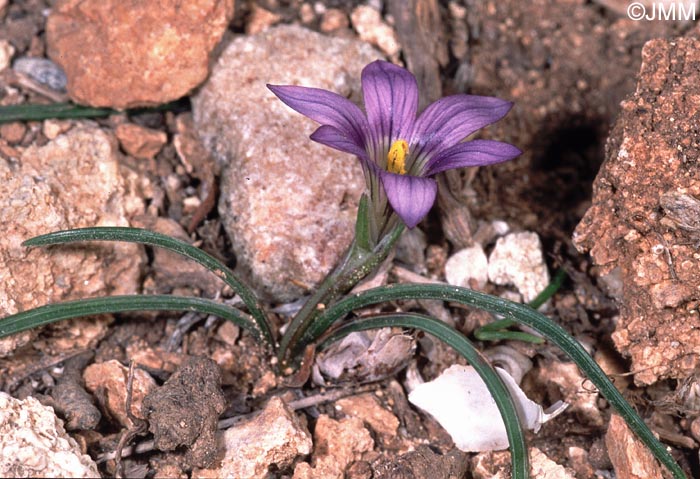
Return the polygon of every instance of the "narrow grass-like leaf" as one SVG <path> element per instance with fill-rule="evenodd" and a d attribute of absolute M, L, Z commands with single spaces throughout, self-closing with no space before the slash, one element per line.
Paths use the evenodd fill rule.
<path fill-rule="evenodd" d="M 263 341 L 259 329 L 248 315 L 234 308 L 208 299 L 165 295 L 127 295 L 84 299 L 46 305 L 0 319 L 0 338 L 30 329 L 63 320 L 100 314 L 136 311 L 191 311 L 214 315 L 229 321 L 250 332 L 259 341 Z"/>
<path fill-rule="evenodd" d="M 371 289 L 340 301 L 329 308 L 317 318 L 314 324 L 300 342 L 304 345 L 315 340 L 334 322 L 353 310 L 375 304 L 389 301 L 415 299 L 433 299 L 460 303 L 470 307 L 482 309 L 525 325 L 538 332 L 558 347 L 571 358 L 598 389 L 614 409 L 662 464 L 668 468 L 676 479 L 681 479 L 686 477 L 682 470 L 664 446 L 659 442 L 640 417 L 615 387 L 603 371 L 580 344 L 560 326 L 545 316 L 530 307 L 464 288 L 437 284 L 400 284 Z"/>
<path fill-rule="evenodd" d="M 403 231 L 405 226 L 401 222 L 370 251 L 360 248 L 354 240 L 341 261 L 316 289 L 289 324 L 285 333 L 281 339 L 277 355 L 280 365 L 286 366 L 288 361 L 293 360 L 299 356 L 307 344 L 300 345 L 299 339 L 305 336 L 309 328 L 313 328 L 317 318 L 328 304 L 332 304 L 336 299 L 347 292 L 366 276 L 375 270 L 386 258 Z"/>
<path fill-rule="evenodd" d="M 70 103 L 54 103 L 45 105 L 35 104 L 25 104 L 0 106 L 0 123 L 15 121 L 39 121 L 47 119 L 95 118 L 98 117 L 105 117 L 118 112 L 109 108 L 96 108 L 83 106 Z"/>
<path fill-rule="evenodd" d="M 479 340 L 485 341 L 489 341 L 512 339 L 517 339 L 534 343 L 542 343 L 541 339 L 532 335 L 527 339 L 523 337 L 517 338 L 512 336 L 510 331 L 505 331 L 518 323 L 514 320 L 502 319 L 485 325 L 479 328 L 474 331 L 474 337 Z M 532 300 L 527 305 L 536 310 L 552 297 L 561 286 L 566 276 L 566 271 L 561 267 L 556 273 L 551 283 Z M 540 339 L 538 342 L 534 338 Z"/>
<path fill-rule="evenodd" d="M 121 113 L 115 109 L 84 106 L 68 102 L 66 103 L 36 104 L 30 104 L 10 105 L 0 106 L 0 123 L 15 121 L 41 121 L 47 119 L 99 118 Z M 186 107 L 186 100 L 181 99 L 176 101 L 163 104 L 152 107 L 137 108 L 126 110 L 130 114 L 137 114 L 152 111 L 157 111 L 176 110 Z"/>
<path fill-rule="evenodd" d="M 183 241 L 158 233 L 143 229 L 126 227 L 94 227 L 65 230 L 38 236 L 25 241 L 23 245 L 29 247 L 44 246 L 86 241 L 116 241 L 146 244 L 163 248 L 182 255 L 199 263 L 228 284 L 241 298 L 248 309 L 259 329 L 260 335 L 269 346 L 274 349 L 274 340 L 268 320 L 255 294 L 243 283 L 237 278 L 229 268 L 214 257 L 203 251 Z"/>
<path fill-rule="evenodd" d="M 501 378 L 491 365 L 464 335 L 442 322 L 431 317 L 414 313 L 400 313 L 383 315 L 360 319 L 343 325 L 331 333 L 321 341 L 320 348 L 325 347 L 351 333 L 357 331 L 387 327 L 399 327 L 419 329 L 434 336 L 452 347 L 470 363 L 481 377 L 496 402 L 504 422 L 510 447 L 512 462 L 512 479 L 523 479 L 529 477 L 529 465 L 527 448 L 524 436 L 511 395 Z"/>
<path fill-rule="evenodd" d="M 368 200 L 367 196 L 363 194 L 360 200 L 356 219 L 355 232 L 355 240 L 358 247 L 370 252 L 372 248 L 370 237 L 370 223 L 368 211 L 369 211 Z"/>

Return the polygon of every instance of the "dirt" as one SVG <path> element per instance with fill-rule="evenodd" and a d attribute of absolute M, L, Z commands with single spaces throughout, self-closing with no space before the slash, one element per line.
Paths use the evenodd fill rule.
<path fill-rule="evenodd" d="M 476 235 L 478 226 L 497 219 L 506 221 L 513 231 L 534 231 L 540 236 L 550 272 L 562 266 L 569 275 L 547 313 L 584 343 L 692 478 L 700 475 L 700 388 L 697 376 L 697 343 L 687 344 L 698 329 L 697 309 L 698 203 L 696 154 L 679 160 L 673 169 L 659 169 L 649 155 L 646 184 L 614 161 L 627 134 L 645 138 L 639 152 L 666 145 L 668 156 L 676 155 L 679 146 L 697 154 L 697 144 L 685 145 L 683 140 L 697 134 L 697 62 L 672 61 L 658 89 L 653 87 L 653 70 L 675 55 L 677 45 L 659 40 L 650 58 L 641 52 L 648 39 L 685 37 L 688 59 L 697 48 L 695 24 L 669 21 L 631 21 L 622 10 L 583 0 L 487 1 L 387 0 L 380 17 L 381 32 L 362 33 L 366 38 L 385 41 L 388 25 L 401 49 L 396 56 L 415 72 L 423 89 L 422 105 L 448 93 L 465 92 L 504 97 L 516 103 L 512 112 L 483 136 L 513 143 L 525 152 L 518 160 L 493 167 L 451 174 L 443 178 L 440 204 L 420 227 L 425 234 L 400 256 L 412 262 L 388 265 L 390 281 L 412 272 L 445 281 L 444 263 Z M 137 313 L 102 318 L 99 335 L 72 323 L 45 330 L 0 363 L 0 389 L 18 398 L 34 396 L 55 409 L 84 451 L 97 460 L 104 478 L 121 471 L 128 477 L 190 477 L 193 470 L 217 467 L 222 455 L 216 444 L 217 420 L 256 413 L 278 395 L 287 403 L 321 396 L 323 389 L 311 384 L 290 388 L 275 373 L 269 357 L 248 335 L 205 317 L 167 313 Z M 469 454 L 458 451 L 445 431 L 432 419 L 412 407 L 406 397 L 404 369 L 369 385 L 352 382 L 339 385 L 346 399 L 320 400 L 292 412 L 314 437 L 315 450 L 272 467 L 270 477 L 312 477 L 315 470 L 353 478 L 510 477 L 509 456 L 504 452 Z M 139 193 L 144 208 L 131 214 L 131 224 L 157 230 L 189 241 L 234 267 L 237 262 L 216 208 L 218 169 L 193 132 L 190 107 L 186 100 L 165 111 L 123 113 L 91 122 L 121 141 L 120 168 L 130 171 L 119 188 Z M 611 477 L 614 461 L 638 460 L 642 453 L 623 430 L 625 446 L 608 455 L 610 408 L 554 347 L 512 344 L 535 364 L 522 383 L 530 398 L 546 405 L 565 398 L 574 406 L 528 439 L 538 452 L 580 479 Z M 352 13 L 363 2 L 240 0 L 225 36 L 252 34 L 273 24 L 294 23 L 337 37 L 359 37 Z M 144 400 L 142 411 L 150 431 L 138 430 L 139 420 L 124 425 L 107 413 L 104 388 L 88 394 L 82 373 L 89 364 L 113 360 L 127 366 L 132 359 L 159 384 Z M 198 295 L 234 302 L 233 293 L 198 267 L 172 255 L 147 249 L 138 288 L 143 293 Z M 7 39 L 15 49 L 14 57 L 46 55 L 44 11 L 55 2 L 27 0 L 1 7 L 0 40 Z M 0 127 L 0 162 L 15 166 L 25 149 L 39 148 L 81 121 L 14 122 Z M 428 380 L 461 358 L 448 348 L 422 335 L 414 335 L 416 352 L 412 365 Z M 1 104 L 45 103 L 51 100 L 39 86 L 0 71 Z M 467 335 L 492 317 L 451 305 L 405 302 L 399 307 L 446 315 Z M 571 236 L 593 202 L 605 219 L 587 215 L 587 249 L 602 248 L 616 264 L 577 252 Z M 658 281 L 635 281 L 639 263 L 648 271 L 660 271 Z M 342 458 L 328 454 L 327 445 L 342 436 L 348 450 L 335 446 Z M 113 456 L 123 439 L 128 456 L 118 465 Z M 639 70 L 652 85 L 636 92 Z M 508 288 L 487 283 L 486 291 L 499 295 Z M 620 185 L 627 178 L 634 195 L 622 195 Z M 276 329 L 288 319 L 280 313 L 272 317 Z M 657 352 L 659 342 L 684 346 Z M 623 276 L 604 278 L 616 265 Z M 660 255 L 651 250 L 656 242 L 666 245 Z M 655 107 L 666 109 L 664 117 L 650 115 Z M 625 224 L 613 213 L 628 211 Z M 652 315 L 651 322 L 637 320 L 642 313 Z M 103 250 L 88 249 L 91 260 Z M 489 254 L 496 241 L 485 243 Z M 677 278 L 673 279 L 667 249 Z M 599 185 L 608 177 L 608 190 Z"/>

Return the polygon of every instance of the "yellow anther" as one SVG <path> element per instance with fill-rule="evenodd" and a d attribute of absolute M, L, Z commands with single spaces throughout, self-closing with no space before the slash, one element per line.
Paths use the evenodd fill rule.
<path fill-rule="evenodd" d="M 397 174 L 406 174 L 405 164 L 406 158 L 409 152 L 409 148 L 408 143 L 404 140 L 396 140 L 391 146 L 387 156 L 387 171 Z"/>

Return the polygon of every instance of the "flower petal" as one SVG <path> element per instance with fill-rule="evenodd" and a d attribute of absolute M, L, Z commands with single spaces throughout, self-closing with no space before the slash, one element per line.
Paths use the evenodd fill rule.
<path fill-rule="evenodd" d="M 359 147 L 364 148 L 368 134 L 367 121 L 360 108 L 349 100 L 335 93 L 323 89 L 294 86 L 271 85 L 267 84 L 268 88 L 289 107 L 323 125 L 329 125 L 339 130 Z"/>
<path fill-rule="evenodd" d="M 498 98 L 482 96 L 460 94 L 442 98 L 428 106 L 421 114 L 416 122 L 412 137 L 412 144 L 422 151 L 416 151 L 416 155 L 422 153 L 437 153 L 441 150 L 452 146 L 478 130 L 501 119 L 512 108 L 512 103 Z"/>
<path fill-rule="evenodd" d="M 310 137 L 312 140 L 335 149 L 338 150 L 356 155 L 364 161 L 370 161 L 364 148 L 359 146 L 341 130 L 329 125 L 321 125 Z"/>
<path fill-rule="evenodd" d="M 410 135 L 415 121 L 418 104 L 418 86 L 415 78 L 411 73 L 404 69 L 385 61 L 378 60 L 366 66 L 362 72 L 362 86 L 365 108 L 372 138 L 379 153 L 385 154 L 386 142 L 392 142 L 398 139 L 406 139 Z"/>
<path fill-rule="evenodd" d="M 389 202 L 396 213 L 409 228 L 413 228 L 424 218 L 431 208 L 435 201 L 437 190 L 437 183 L 432 179 L 413 176 L 390 173 L 385 171 L 379 171 L 381 179 Z"/>
<path fill-rule="evenodd" d="M 490 165 L 512 159 L 522 154 L 521 150 L 510 144 L 491 140 L 474 140 L 454 145 L 454 146 L 442 151 L 429 160 L 425 168 L 424 175 L 431 176 L 440 172 L 455 168 Z"/>

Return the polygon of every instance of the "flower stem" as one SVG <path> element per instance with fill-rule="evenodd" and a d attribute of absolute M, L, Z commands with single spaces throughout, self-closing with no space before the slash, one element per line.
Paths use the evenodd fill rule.
<path fill-rule="evenodd" d="M 327 276 L 293 319 L 282 338 L 277 356 L 281 367 L 287 366 L 306 346 L 304 339 L 305 334 L 316 318 L 333 302 L 340 296 L 348 292 L 360 281 L 376 269 L 386 258 L 403 231 L 405 226 L 401 223 L 385 236 L 370 250 L 361 247 L 355 238 L 337 267 Z"/>

